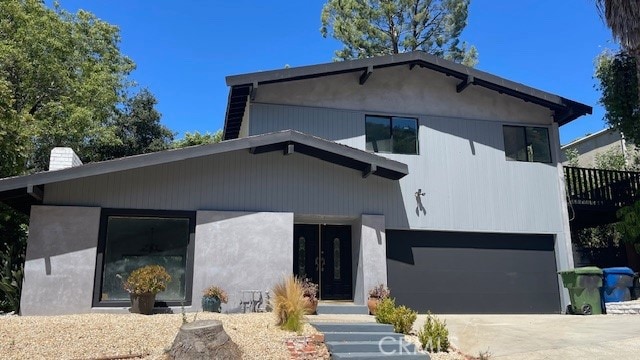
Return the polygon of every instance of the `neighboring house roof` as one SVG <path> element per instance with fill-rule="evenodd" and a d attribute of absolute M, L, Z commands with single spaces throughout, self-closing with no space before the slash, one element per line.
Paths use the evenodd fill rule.
<path fill-rule="evenodd" d="M 363 177 L 374 175 L 394 180 L 398 180 L 408 174 L 408 168 L 406 164 L 371 153 L 317 137 L 291 130 L 277 132 L 226 141 L 217 144 L 203 145 L 127 157 L 101 162 L 87 164 L 61 170 L 51 171 L 22 176 L 0 179 L 0 201 L 26 213 L 31 205 L 41 203 L 45 184 L 139 168 L 239 150 L 248 149 L 253 155 L 274 151 L 282 151 L 285 155 L 297 152 L 362 172 Z"/>
<path fill-rule="evenodd" d="M 591 141 L 596 138 L 606 134 L 609 133 L 618 132 L 612 128 L 606 128 L 595 133 L 587 135 L 583 137 L 574 140 L 567 144 L 561 146 L 561 149 L 571 148 L 572 147 L 585 142 Z"/>
<path fill-rule="evenodd" d="M 590 106 L 549 93 L 484 72 L 419 51 L 414 52 L 338 62 L 261 72 L 251 73 L 226 77 L 226 84 L 231 87 L 227 107 L 224 130 L 224 139 L 237 139 L 248 98 L 254 89 L 261 84 L 266 84 L 307 79 L 353 72 L 361 72 L 360 84 L 364 84 L 375 69 L 396 66 L 424 67 L 462 80 L 457 86 L 457 92 L 461 92 L 470 85 L 480 86 L 497 92 L 515 97 L 550 109 L 554 113 L 553 118 L 559 125 L 563 125 L 585 114 L 591 114 L 592 110 Z"/>

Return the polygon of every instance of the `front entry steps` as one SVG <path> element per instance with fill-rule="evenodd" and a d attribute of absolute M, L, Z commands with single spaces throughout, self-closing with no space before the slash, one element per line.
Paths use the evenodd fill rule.
<path fill-rule="evenodd" d="M 345 323 L 311 322 L 311 325 L 324 334 L 325 343 L 331 355 L 332 359 L 349 359 L 353 360 L 362 359 L 371 359 L 380 360 L 384 359 L 403 360 L 430 360 L 429 354 L 418 353 L 415 345 L 404 340 L 404 335 L 393 332 L 393 326 L 387 324 L 367 323 Z"/>
<path fill-rule="evenodd" d="M 352 303 L 322 303 L 322 302 L 318 304 L 317 311 L 317 315 L 325 315 L 329 314 L 331 315 L 338 314 L 361 315 L 367 315 L 369 314 L 367 305 L 355 305 Z"/>

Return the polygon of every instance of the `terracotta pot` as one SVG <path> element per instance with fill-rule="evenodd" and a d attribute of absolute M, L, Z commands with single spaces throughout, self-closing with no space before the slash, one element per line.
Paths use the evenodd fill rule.
<path fill-rule="evenodd" d="M 153 310 L 155 301 L 156 293 L 144 293 L 142 294 L 130 294 L 131 304 L 132 304 L 130 312 L 135 313 L 143 314 L 145 315 L 149 315 L 153 314 Z"/>
<path fill-rule="evenodd" d="M 369 312 L 371 315 L 375 315 L 377 307 L 381 300 L 381 299 L 374 297 L 369 297 L 367 304 L 369 311 Z"/>
<path fill-rule="evenodd" d="M 305 303 L 306 313 L 309 315 L 316 314 L 318 303 L 318 299 L 305 296 L 304 299 L 305 299 Z"/>
<path fill-rule="evenodd" d="M 202 305 L 203 311 L 210 312 L 216 312 L 220 313 L 221 311 L 221 300 L 217 297 L 202 297 Z"/>

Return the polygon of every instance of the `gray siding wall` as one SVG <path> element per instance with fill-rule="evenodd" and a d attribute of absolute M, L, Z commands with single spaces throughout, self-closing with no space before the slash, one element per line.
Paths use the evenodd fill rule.
<path fill-rule="evenodd" d="M 419 155 L 380 154 L 409 165 L 409 175 L 400 180 L 402 192 L 402 200 L 405 205 L 406 221 L 411 228 L 472 231 L 555 233 L 562 230 L 562 209 L 559 202 L 558 179 L 556 164 L 528 163 L 505 160 L 502 126 L 511 122 L 502 122 L 431 116 L 386 113 L 390 115 L 406 115 L 419 118 Z M 294 129 L 361 149 L 365 149 L 364 118 L 368 112 L 268 104 L 252 104 L 250 134 L 256 134 L 288 129 Z M 388 228 L 403 228 L 403 222 L 385 210 Z M 425 210 L 419 209 L 415 195 L 419 188 L 426 194 L 420 198 Z M 553 137 L 557 135 L 550 126 L 551 145 L 555 163 L 557 157 Z"/>
<path fill-rule="evenodd" d="M 395 226 L 407 227 L 406 216 L 398 182 L 374 176 L 363 179 L 360 172 L 295 153 L 285 157 L 281 152 L 253 155 L 246 151 L 236 151 L 228 153 L 178 162 L 51 184 L 45 187 L 45 203 L 59 205 L 80 205 L 113 208 L 190 210 L 218 210 L 260 212 L 294 212 L 297 216 L 320 215 L 355 218 L 363 214 L 393 213 Z"/>
<path fill-rule="evenodd" d="M 501 122 L 425 116 L 418 116 L 420 125 L 419 133 L 420 155 L 383 155 L 408 164 L 410 174 L 397 182 L 373 176 L 363 179 L 358 172 L 298 154 L 284 157 L 280 152 L 256 155 L 241 151 L 48 185 L 45 190 L 45 204 L 97 206 L 123 208 L 193 210 L 204 209 L 220 210 L 293 212 L 297 215 L 319 215 L 356 217 L 364 213 L 385 215 L 387 228 L 473 231 L 555 233 L 563 231 L 557 168 L 555 164 L 515 162 L 505 160 Z M 268 119 L 273 116 L 283 119 L 299 119 L 305 132 L 338 140 L 340 128 L 355 129 L 364 127 L 364 112 L 329 110 L 323 113 L 314 108 L 254 104 L 252 111 L 256 119 Z M 364 150 L 364 136 L 349 137 L 356 131 L 349 130 L 343 141 Z M 419 189 L 426 194 L 420 198 L 425 210 L 419 209 L 415 194 Z M 312 124 L 320 124 L 316 131 Z"/>
<path fill-rule="evenodd" d="M 310 107 L 303 107 L 276 105 L 253 103 L 251 107 L 251 121 L 249 127 L 249 135 L 257 135 L 277 131 L 292 129 L 356 148 L 364 149 L 365 139 L 365 126 L 362 112 L 356 111 Z"/>
<path fill-rule="evenodd" d="M 100 217 L 100 208 L 71 207 L 33 206 L 31 211 L 28 241 L 21 301 L 21 315 L 53 315 L 91 312 L 97 248 Z"/>

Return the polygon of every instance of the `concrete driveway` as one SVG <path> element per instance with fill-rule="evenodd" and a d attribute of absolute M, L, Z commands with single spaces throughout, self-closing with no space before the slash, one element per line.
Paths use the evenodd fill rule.
<path fill-rule="evenodd" d="M 626 359 L 633 360 L 640 359 L 640 315 L 602 315 L 582 316 L 560 315 L 438 315 L 438 317 L 447 321 L 451 344 L 467 355 L 477 356 L 479 352 L 490 351 L 492 360 L 503 359 L 535 360 L 540 359 L 614 359 L 619 360 Z M 424 324 L 425 315 L 419 315 L 414 327 L 415 331 Z"/>

